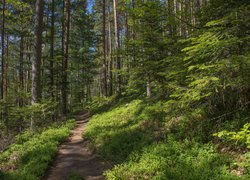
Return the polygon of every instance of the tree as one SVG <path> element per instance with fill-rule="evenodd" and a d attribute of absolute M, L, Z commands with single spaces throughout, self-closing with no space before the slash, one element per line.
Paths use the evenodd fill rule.
<path fill-rule="evenodd" d="M 34 59 L 32 63 L 32 104 L 39 103 L 41 98 L 41 89 L 40 85 L 41 77 L 41 68 L 42 42 L 43 22 L 43 14 L 44 4 L 44 0 L 37 0 L 36 3 L 36 7 L 35 26 L 35 35 L 34 54 Z"/>
<path fill-rule="evenodd" d="M 114 20 L 115 37 L 115 45 L 116 61 L 116 68 L 117 72 L 116 77 L 116 91 L 117 95 L 120 95 L 121 93 L 121 76 L 120 72 L 121 68 L 121 60 L 119 54 L 120 45 L 119 30 L 118 22 L 117 7 L 116 0 L 113 0 L 113 4 Z"/>
<path fill-rule="evenodd" d="M 68 84 L 67 79 L 68 75 L 67 72 L 68 68 L 68 64 L 69 52 L 68 54 L 69 46 L 69 42 L 70 24 L 70 0 L 65 0 L 64 3 L 64 27 L 63 32 L 64 30 L 63 37 L 64 35 L 63 40 L 64 40 L 63 44 L 63 53 L 62 72 L 62 84 L 61 88 L 62 108 L 62 114 L 64 117 L 67 113 L 68 109 L 67 105 L 68 103 Z"/>
<path fill-rule="evenodd" d="M 109 48 L 108 46 L 109 52 L 109 95 L 112 96 L 113 94 L 113 71 L 112 73 L 113 69 L 113 55 L 112 50 L 113 52 L 112 40 L 111 23 L 112 22 L 110 8 L 111 10 L 110 3 L 111 0 L 109 0 L 108 3 L 108 42 Z"/>
<path fill-rule="evenodd" d="M 97 39 L 95 35 L 94 28 L 94 23 L 93 14 L 89 14 L 87 8 L 88 6 L 86 0 L 79 0 L 74 4 L 72 4 L 71 12 L 72 10 L 71 22 L 73 25 L 70 32 L 71 41 L 70 46 L 70 51 L 71 53 L 69 65 L 70 72 L 69 76 L 70 88 L 70 101 L 73 107 L 72 108 L 80 104 L 86 103 L 86 102 L 91 100 L 92 96 L 93 88 L 93 80 L 97 73 L 96 70 L 97 66 L 94 60 L 95 54 L 96 52 L 93 47 L 95 47 Z"/>
<path fill-rule="evenodd" d="M 102 31 L 103 37 L 103 80 L 104 96 L 107 96 L 108 94 L 107 78 L 107 65 L 106 61 L 107 63 L 106 57 L 107 59 L 106 53 L 107 55 L 106 40 L 106 0 L 103 0 L 103 33 Z"/>
<path fill-rule="evenodd" d="M 51 97 L 54 98 L 54 43 L 55 39 L 54 41 L 55 25 L 55 2 L 56 1 L 52 0 L 51 5 L 51 24 L 50 45 L 50 83 Z"/>
<path fill-rule="evenodd" d="M 5 64 L 5 4 L 6 6 L 5 0 L 2 0 L 3 4 L 2 2 L 2 23 L 1 42 L 2 42 L 1 45 L 2 46 L 1 49 L 2 49 L 1 54 L 2 59 L 1 66 L 1 75 L 2 73 L 1 80 L 1 99 L 5 98 L 4 97 L 4 80 L 5 68 L 4 70 Z"/>

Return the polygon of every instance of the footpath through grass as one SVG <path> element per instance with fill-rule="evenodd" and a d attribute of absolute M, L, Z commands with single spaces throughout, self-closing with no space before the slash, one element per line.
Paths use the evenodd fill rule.
<path fill-rule="evenodd" d="M 179 121 L 175 118 L 168 116 L 165 110 L 166 106 L 161 102 L 152 103 L 139 100 L 135 100 L 129 103 L 124 103 L 109 109 L 109 111 L 97 114 L 92 117 L 83 136 L 90 140 L 92 148 L 98 153 L 115 164 L 114 168 L 105 173 L 107 179 L 154 179 L 195 180 L 248 179 L 250 174 L 248 167 L 241 166 L 230 156 L 226 153 L 222 153 L 218 152 L 216 143 L 201 141 L 199 135 L 194 135 L 191 139 L 186 132 L 190 130 L 193 134 L 198 129 L 185 129 L 185 120 Z M 242 162 L 248 162 L 246 157 Z M 204 136 L 201 132 L 200 136 Z"/>
<path fill-rule="evenodd" d="M 60 125 L 55 125 L 38 133 L 33 133 L 29 131 L 17 136 L 15 143 L 9 146 L 7 150 L 0 154 L 0 179 L 13 180 L 32 180 L 41 179 L 44 175 L 48 167 L 53 160 L 57 152 L 59 146 L 70 134 L 70 129 L 74 128 L 76 124 L 74 120 L 69 120 L 65 123 Z"/>

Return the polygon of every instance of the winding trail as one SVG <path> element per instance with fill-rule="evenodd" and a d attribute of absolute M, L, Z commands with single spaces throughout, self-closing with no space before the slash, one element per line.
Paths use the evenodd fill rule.
<path fill-rule="evenodd" d="M 100 180 L 104 179 L 103 172 L 111 167 L 111 166 L 97 158 L 87 147 L 88 142 L 82 138 L 82 133 L 85 129 L 87 123 L 89 119 L 89 114 L 81 114 L 76 117 L 77 123 L 76 129 L 72 130 L 72 134 L 68 142 L 60 146 L 57 158 L 52 166 L 49 170 L 45 180 L 68 180 L 69 175 L 72 174 L 82 177 L 87 180 Z"/>

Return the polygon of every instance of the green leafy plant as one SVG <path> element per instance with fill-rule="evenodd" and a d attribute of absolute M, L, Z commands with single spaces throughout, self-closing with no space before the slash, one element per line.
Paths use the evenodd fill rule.
<path fill-rule="evenodd" d="M 235 145 L 243 146 L 249 149 L 250 149 L 250 123 L 246 123 L 241 130 L 237 132 L 221 131 L 217 133 L 214 133 L 213 136 L 217 137 L 227 142 L 232 143 Z"/>

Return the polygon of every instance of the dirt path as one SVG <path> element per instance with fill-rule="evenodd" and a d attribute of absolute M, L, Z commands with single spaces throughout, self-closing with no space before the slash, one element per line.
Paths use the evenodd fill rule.
<path fill-rule="evenodd" d="M 88 180 L 100 180 L 105 178 L 101 174 L 106 170 L 110 168 L 110 166 L 103 162 L 88 150 L 87 145 L 88 142 L 82 139 L 82 132 L 85 130 L 86 124 L 88 121 L 88 114 L 84 114 L 86 115 L 81 115 L 77 116 L 77 127 L 72 131 L 72 135 L 69 140 L 69 141 L 64 144 L 60 146 L 59 152 L 54 164 L 50 169 L 46 178 L 46 180 L 68 180 L 69 175 L 74 175 L 82 177 Z"/>

